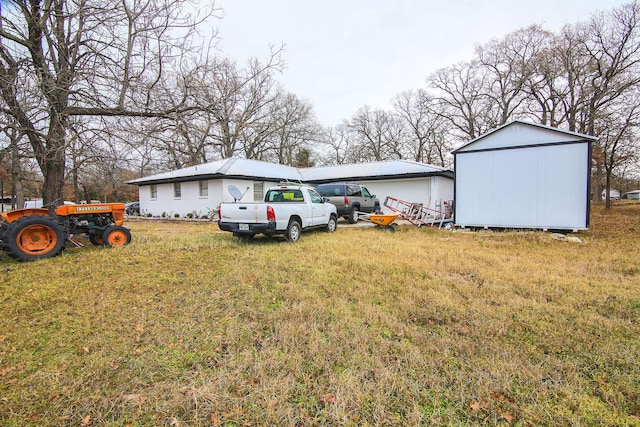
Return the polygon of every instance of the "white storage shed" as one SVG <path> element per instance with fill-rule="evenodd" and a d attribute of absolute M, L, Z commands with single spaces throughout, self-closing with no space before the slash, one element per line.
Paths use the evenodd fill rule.
<path fill-rule="evenodd" d="M 454 151 L 454 193 L 455 201 L 454 216 L 456 226 L 463 227 L 540 229 L 545 230 L 581 230 L 589 227 L 591 144 L 598 138 L 523 121 L 513 121 L 473 140 Z"/>

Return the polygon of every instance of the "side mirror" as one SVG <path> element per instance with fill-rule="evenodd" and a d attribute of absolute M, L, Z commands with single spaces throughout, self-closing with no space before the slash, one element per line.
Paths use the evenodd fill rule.
<path fill-rule="evenodd" d="M 329 202 L 329 198 L 325 197 L 322 197 L 322 203 L 326 203 Z"/>

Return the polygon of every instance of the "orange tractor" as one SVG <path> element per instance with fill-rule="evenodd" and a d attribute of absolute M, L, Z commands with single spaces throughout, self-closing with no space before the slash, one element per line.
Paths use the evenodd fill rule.
<path fill-rule="evenodd" d="M 100 204 L 79 204 L 63 205 L 57 208 L 53 217 L 46 208 L 19 209 L 0 214 L 0 243 L 3 250 L 11 257 L 20 261 L 29 261 L 57 256 L 61 253 L 72 236 L 80 234 L 86 234 L 93 245 L 120 246 L 130 243 L 131 237 L 130 230 L 122 226 L 124 220 L 125 208 L 124 203 L 102 203 Z"/>

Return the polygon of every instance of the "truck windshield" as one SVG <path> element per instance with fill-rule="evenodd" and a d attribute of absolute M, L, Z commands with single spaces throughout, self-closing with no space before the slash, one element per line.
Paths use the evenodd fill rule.
<path fill-rule="evenodd" d="M 279 189 L 277 190 L 270 190 L 267 194 L 265 200 L 268 202 L 300 202 L 304 201 L 302 191 L 295 189 Z"/>

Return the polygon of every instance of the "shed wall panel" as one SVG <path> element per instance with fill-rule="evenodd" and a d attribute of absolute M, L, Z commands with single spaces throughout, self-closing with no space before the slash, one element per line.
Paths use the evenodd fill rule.
<path fill-rule="evenodd" d="M 588 199 L 588 164 L 589 156 L 588 143 L 581 143 L 464 153 L 456 153 L 456 226 L 561 229 L 584 229 L 587 225 Z"/>

